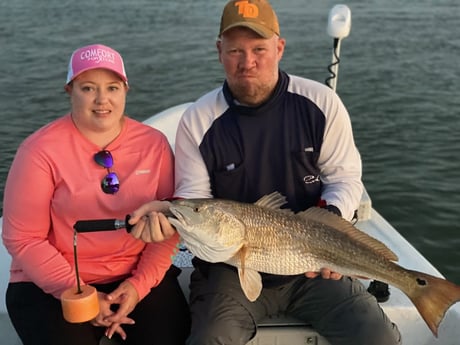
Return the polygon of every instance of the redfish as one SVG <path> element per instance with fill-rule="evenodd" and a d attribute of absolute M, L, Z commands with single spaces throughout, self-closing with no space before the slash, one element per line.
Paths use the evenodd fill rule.
<path fill-rule="evenodd" d="M 295 214 L 289 210 L 280 208 L 287 202 L 281 194 L 275 192 L 252 204 L 220 199 L 186 199 L 173 201 L 170 211 L 175 216 L 167 218 L 179 233 L 188 249 L 196 256 L 208 262 L 224 262 L 237 268 L 242 289 L 249 301 L 256 301 L 263 287 L 260 272 L 282 275 L 292 275 L 318 271 L 324 267 L 347 276 L 360 277 L 382 281 L 398 288 L 406 294 L 415 306 L 433 334 L 437 336 L 438 327 L 448 309 L 460 299 L 460 286 L 441 278 L 420 272 L 406 269 L 396 263 L 399 257 L 383 243 L 361 231 L 342 218 L 324 209 L 315 207 Z"/>

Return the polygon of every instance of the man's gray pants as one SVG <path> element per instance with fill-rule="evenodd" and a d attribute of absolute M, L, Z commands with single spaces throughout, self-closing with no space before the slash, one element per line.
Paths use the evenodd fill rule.
<path fill-rule="evenodd" d="M 296 318 L 310 325 L 333 345 L 386 345 L 401 344 L 401 337 L 398 329 L 387 317 L 376 301 L 375 297 L 368 293 L 360 281 L 347 277 L 337 280 L 317 278 L 309 279 L 302 275 L 297 276 L 285 284 L 269 288 L 263 288 L 261 295 L 255 302 L 250 302 L 245 296 L 240 286 L 238 275 L 234 268 L 224 264 L 211 264 L 205 275 L 196 268 L 191 277 L 190 305 L 192 316 L 192 325 L 191 332 L 186 345 L 245 345 L 256 335 L 257 323 L 268 316 L 283 313 Z"/>

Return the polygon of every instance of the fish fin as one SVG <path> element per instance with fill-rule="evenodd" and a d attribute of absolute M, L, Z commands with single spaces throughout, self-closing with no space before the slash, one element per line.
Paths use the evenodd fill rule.
<path fill-rule="evenodd" d="M 249 301 L 254 302 L 260 295 L 262 288 L 262 279 L 260 273 L 254 270 L 248 269 L 238 268 L 238 273 L 242 290 Z"/>
<path fill-rule="evenodd" d="M 399 287 L 412 301 L 434 335 L 437 337 L 438 328 L 448 309 L 455 303 L 460 301 L 460 286 L 441 278 L 436 277 L 420 272 L 407 270 L 413 274 L 416 281 L 416 283 L 407 288 L 407 292 L 403 287 Z"/>
<path fill-rule="evenodd" d="M 243 275 L 244 273 L 245 268 L 246 256 L 247 256 L 249 251 L 247 246 L 245 243 L 241 248 L 239 252 L 240 262 L 240 263 L 242 270 Z"/>
<path fill-rule="evenodd" d="M 261 275 L 255 270 L 245 268 L 245 260 L 249 250 L 247 246 L 243 244 L 243 246 L 238 253 L 240 263 L 240 267 L 238 267 L 238 273 L 241 287 L 245 295 L 249 301 L 254 302 L 259 296 L 261 292 L 262 288 L 262 282 Z"/>
<path fill-rule="evenodd" d="M 393 261 L 398 261 L 398 256 L 389 248 L 385 244 L 362 231 L 346 220 L 339 216 L 325 209 L 317 207 L 311 207 L 304 211 L 297 213 L 298 216 L 305 220 L 323 223 L 324 224 L 347 235 L 354 240 L 358 241 L 387 259 Z"/>
<path fill-rule="evenodd" d="M 268 209 L 281 211 L 286 213 L 293 214 L 293 212 L 289 209 L 281 209 L 281 207 L 287 203 L 286 197 L 280 193 L 276 191 L 269 194 L 265 195 L 261 198 L 255 202 L 255 205 Z"/>

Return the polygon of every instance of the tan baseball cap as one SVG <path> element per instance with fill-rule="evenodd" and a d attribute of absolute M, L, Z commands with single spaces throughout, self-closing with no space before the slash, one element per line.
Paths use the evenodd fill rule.
<path fill-rule="evenodd" d="M 276 14 L 267 0 L 232 0 L 227 3 L 222 13 L 219 37 L 226 31 L 234 27 L 243 26 L 248 28 L 254 31 L 261 36 L 265 38 L 270 38 L 275 34 L 280 35 L 279 24 Z"/>

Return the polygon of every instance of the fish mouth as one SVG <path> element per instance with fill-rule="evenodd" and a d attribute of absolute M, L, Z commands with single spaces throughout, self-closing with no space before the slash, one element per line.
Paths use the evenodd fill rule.
<path fill-rule="evenodd" d="M 185 206 L 170 206 L 169 209 L 170 213 L 175 217 L 168 217 L 168 219 L 171 223 L 173 226 L 177 227 L 178 224 L 185 226 L 190 225 L 188 221 L 188 217 L 186 215 L 187 211 L 191 211 L 191 209 Z"/>
<path fill-rule="evenodd" d="M 171 206 L 170 205 L 169 210 L 172 214 L 172 215 L 178 219 L 183 219 L 183 217 L 180 211 L 174 206 Z"/>

